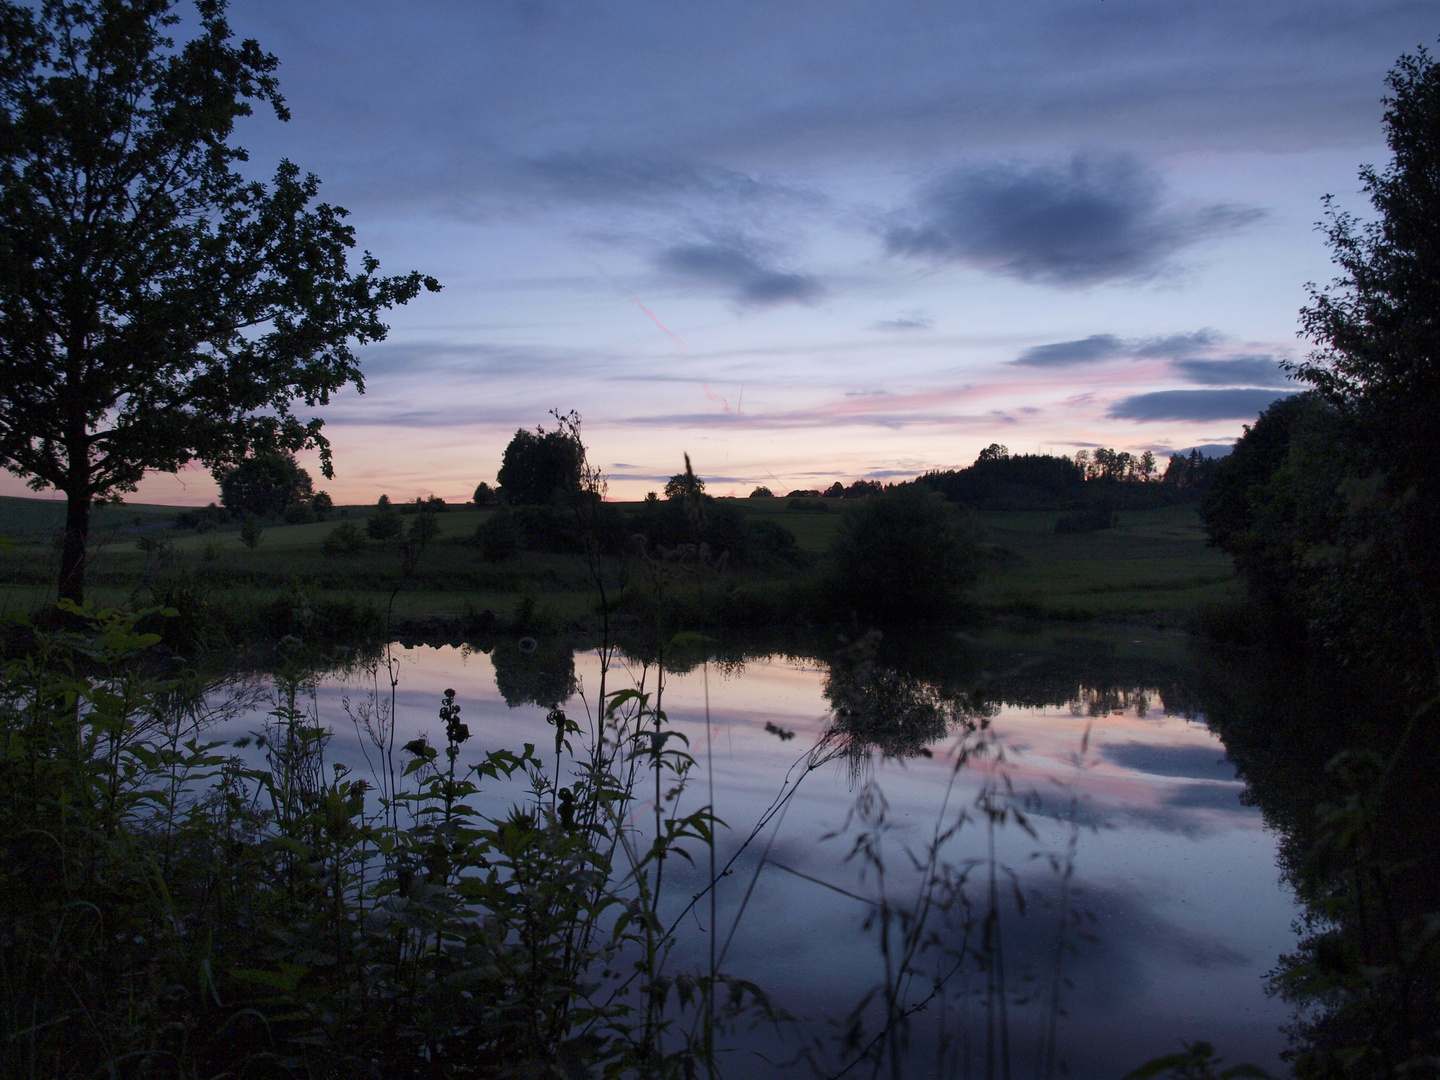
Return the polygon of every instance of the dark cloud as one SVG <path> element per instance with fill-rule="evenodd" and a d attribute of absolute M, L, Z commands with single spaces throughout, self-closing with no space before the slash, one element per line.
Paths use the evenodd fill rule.
<path fill-rule="evenodd" d="M 1054 367 L 1069 366 L 1106 360 L 1128 355 L 1129 351 L 1124 342 L 1114 335 L 1100 334 L 1078 340 L 1033 347 L 1027 350 L 1011 363 L 1024 366 L 1041 367 Z"/>
<path fill-rule="evenodd" d="M 1076 155 L 1066 167 L 1013 165 L 958 170 L 938 180 L 920 195 L 911 221 L 892 226 L 885 239 L 891 253 L 963 262 L 1028 281 L 1064 287 L 1082 287 L 1107 281 L 1146 278 L 1158 272 L 1181 248 L 1200 240 L 1248 224 L 1263 214 L 1257 209 L 1223 205 L 1187 210 L 1165 205 L 1162 180 L 1130 156 L 1104 158 Z"/>
<path fill-rule="evenodd" d="M 610 202 L 633 202 L 675 197 L 733 203 L 755 203 L 774 200 L 794 202 L 814 202 L 819 196 L 796 188 L 761 180 L 748 173 L 702 163 L 627 155 L 559 153 L 529 162 L 523 170 L 557 194 L 581 201 Z"/>
<path fill-rule="evenodd" d="M 1175 369 L 1185 375 L 1190 381 L 1204 385 L 1267 387 L 1286 387 L 1292 385 L 1276 360 L 1269 356 L 1245 356 L 1226 359 L 1178 359 L 1173 362 Z"/>
<path fill-rule="evenodd" d="M 1188 356 L 1214 347 L 1223 341 L 1223 336 L 1211 329 L 1206 328 L 1190 333 L 1180 333 L 1158 337 L 1146 338 L 1132 344 L 1132 355 L 1145 358 L 1166 357 L 1175 358 Z"/>
<path fill-rule="evenodd" d="M 1070 366 L 1119 358 L 1179 358 L 1210 350 L 1223 341 L 1223 337 L 1214 330 L 1203 329 L 1193 332 L 1137 339 L 1123 339 L 1111 334 L 1095 334 L 1083 339 L 1036 346 L 1027 350 L 1011 363 L 1019 366 L 1048 367 Z"/>
<path fill-rule="evenodd" d="M 1215 390 L 1168 390 L 1135 395 L 1116 401 L 1106 413 L 1111 419 L 1216 421 L 1255 418 L 1281 395 L 1272 390 L 1252 389 L 1219 389 Z"/>
<path fill-rule="evenodd" d="M 734 301 L 747 306 L 768 306 L 785 303 L 809 303 L 819 298 L 825 291 L 818 280 L 811 276 L 769 266 L 762 259 L 762 254 L 751 244 L 741 239 L 734 238 L 673 246 L 662 252 L 655 262 L 660 269 L 690 281 L 721 287 Z"/>
<path fill-rule="evenodd" d="M 1244 813 L 1246 809 L 1240 800 L 1245 786 L 1240 783 L 1190 783 L 1181 786 L 1166 797 L 1166 805 L 1178 808 L 1220 810 Z"/>
<path fill-rule="evenodd" d="M 1111 763 L 1129 769 L 1154 775 L 1191 779 L 1214 780 L 1235 780 L 1236 769 L 1226 758 L 1222 747 L 1169 747 L 1137 742 L 1104 745 L 1100 750 L 1100 756 Z"/>

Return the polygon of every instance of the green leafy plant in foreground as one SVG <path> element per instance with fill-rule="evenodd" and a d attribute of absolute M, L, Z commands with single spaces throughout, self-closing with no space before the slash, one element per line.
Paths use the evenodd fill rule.
<path fill-rule="evenodd" d="M 644 685 L 603 696 L 590 738 L 576 755 L 577 723 L 554 709 L 555 759 L 547 765 L 531 746 L 467 760 L 469 734 L 452 691 L 442 701 L 443 746 L 419 738 L 400 748 L 396 781 L 382 760 L 372 782 L 325 758 L 328 739 L 301 663 L 277 678 L 275 704 L 258 740 L 265 762 L 247 762 L 219 743 L 203 741 L 199 704 L 207 687 L 152 654 L 159 636 L 135 631 L 145 613 L 95 612 L 69 605 L 84 630 L 47 635 L 33 654 L 7 664 L 0 701 L 0 910 L 0 1006 L 7 1035 L 0 1049 L 5 1076 L 536 1076 L 595 1069 L 610 1075 L 690 1075 L 713 1058 L 713 1030 L 764 1003 L 755 988 L 710 970 L 677 974 L 668 964 L 674 938 L 659 909 L 665 860 L 714 839 L 709 807 L 682 816 L 673 809 L 691 760 Z M 512 780 L 528 785 L 528 795 L 501 818 L 488 819 L 476 808 L 481 789 Z M 651 833 L 636 828 L 637 792 L 652 773 L 658 794 Z"/>

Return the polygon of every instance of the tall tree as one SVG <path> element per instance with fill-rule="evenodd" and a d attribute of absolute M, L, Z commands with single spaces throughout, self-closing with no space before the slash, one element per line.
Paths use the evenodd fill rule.
<path fill-rule="evenodd" d="M 583 449 L 565 422 L 577 418 L 574 413 L 563 415 L 555 412 L 559 424 L 555 430 L 547 432 L 539 425 L 534 432 L 519 428 L 505 449 L 497 478 L 506 502 L 518 505 L 548 504 L 558 497 L 565 499 L 578 495 L 581 489 Z"/>
<path fill-rule="evenodd" d="M 1363 223 L 1326 200 L 1327 221 L 1324 228 L 1340 274 L 1327 290 L 1311 287 L 1311 302 L 1301 313 L 1305 331 L 1319 346 L 1295 371 L 1326 398 L 1346 424 L 1350 450 L 1348 491 L 1354 595 L 1370 594 L 1365 605 L 1373 615 L 1389 609 L 1384 628 L 1371 631 L 1377 641 L 1391 641 L 1406 627 L 1411 639 L 1426 640 L 1430 690 L 1440 683 L 1440 405 L 1440 152 L 1440 65 L 1422 49 L 1401 57 L 1388 76 L 1383 123 L 1392 158 L 1382 171 L 1366 165 L 1359 174 L 1375 214 Z"/>
<path fill-rule="evenodd" d="M 297 400 L 313 410 L 346 384 L 364 385 L 352 346 L 384 338 L 380 312 L 439 284 L 417 273 L 384 278 L 368 251 L 352 273 L 349 257 L 355 239 L 342 208 L 315 202 L 319 181 L 282 160 L 270 185 L 246 180 L 234 167 L 248 158 L 231 140 L 235 120 L 263 102 L 282 120 L 289 118 L 274 75 L 278 62 L 251 40 L 234 43 L 222 0 L 196 0 L 197 32 L 176 44 L 177 0 L 0 0 L 0 465 L 39 488 L 55 487 L 68 497 L 58 592 L 82 600 L 91 504 L 132 491 L 148 471 L 174 471 L 195 460 L 219 472 L 256 451 L 319 448 L 324 475 L 334 475 L 320 419 L 294 415 Z"/>

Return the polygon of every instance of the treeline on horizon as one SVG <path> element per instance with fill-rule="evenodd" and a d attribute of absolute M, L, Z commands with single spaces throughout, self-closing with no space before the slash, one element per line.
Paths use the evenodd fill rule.
<path fill-rule="evenodd" d="M 749 499 L 788 498 L 792 509 L 825 513 L 827 503 L 803 505 L 804 499 L 849 500 L 872 498 L 909 485 L 925 488 L 964 508 L 990 510 L 1080 510 L 1100 505 L 1107 509 L 1142 509 L 1202 498 L 1219 459 L 1203 455 L 1198 448 L 1170 456 L 1163 473 L 1150 450 L 1138 455 L 1106 448 L 1082 449 L 1073 458 L 1046 454 L 1011 454 L 1003 444 L 990 444 L 968 468 L 926 471 L 912 480 L 888 483 L 861 478 L 847 484 L 837 479 L 828 488 L 794 489 L 780 496 L 767 486 L 756 486 Z M 257 454 L 220 474 L 220 504 L 179 512 L 174 523 L 181 528 L 203 530 L 251 515 L 289 525 L 324 521 L 336 508 L 327 492 L 313 490 L 312 478 L 288 453 Z M 496 486 L 480 481 L 469 504 L 478 507 L 559 505 L 580 492 L 580 466 L 586 451 L 576 432 L 559 427 L 547 432 L 542 425 L 533 432 L 519 428 L 505 450 Z M 383 494 L 376 504 L 380 513 L 441 513 L 453 507 L 435 494 L 395 505 Z M 707 495 L 703 478 L 676 474 L 665 486 L 665 499 Z M 652 490 L 642 501 L 649 506 L 661 498 Z"/>

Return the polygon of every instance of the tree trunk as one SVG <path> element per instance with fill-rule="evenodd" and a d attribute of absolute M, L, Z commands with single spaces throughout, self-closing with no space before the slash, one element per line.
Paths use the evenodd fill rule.
<path fill-rule="evenodd" d="M 79 493 L 67 492 L 66 521 L 60 566 L 58 595 L 60 599 L 69 599 L 78 604 L 83 604 L 84 583 L 91 510 L 91 498 L 87 489 Z"/>

